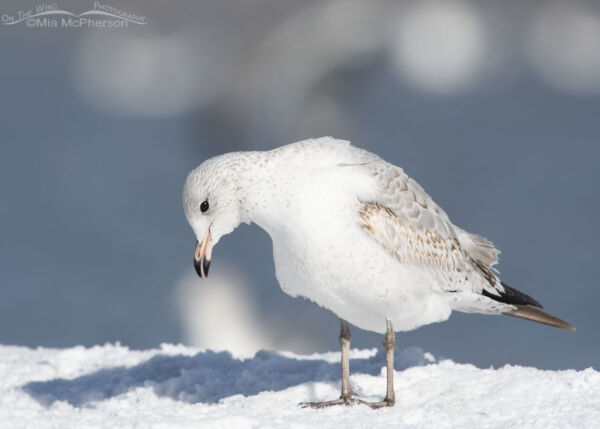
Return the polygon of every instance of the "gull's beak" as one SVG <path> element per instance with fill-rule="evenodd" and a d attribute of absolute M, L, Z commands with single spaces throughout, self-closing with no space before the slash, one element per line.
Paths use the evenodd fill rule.
<path fill-rule="evenodd" d="M 211 263 L 212 247 L 213 247 L 211 238 L 210 229 L 201 243 L 197 242 L 194 254 L 194 266 L 197 273 L 202 279 L 206 278 L 208 274 L 209 268 Z"/>

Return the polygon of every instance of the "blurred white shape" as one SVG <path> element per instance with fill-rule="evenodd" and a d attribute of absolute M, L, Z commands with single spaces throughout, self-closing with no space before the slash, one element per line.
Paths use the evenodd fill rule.
<path fill-rule="evenodd" d="M 219 270 L 213 270 L 210 277 L 201 281 L 195 274 L 189 273 L 177 284 L 177 303 L 183 326 L 186 344 L 218 351 L 227 350 L 237 357 L 251 357 L 260 349 L 276 349 L 275 345 L 267 335 L 273 335 L 273 331 L 261 326 L 260 315 L 248 291 L 248 287 L 241 276 L 234 269 L 223 265 L 221 261 Z"/>
<path fill-rule="evenodd" d="M 174 115 L 210 101 L 223 87 L 229 68 L 225 63 L 237 57 L 220 52 L 213 37 L 204 37 L 196 32 L 184 30 L 169 36 L 162 36 L 147 34 L 140 35 L 120 32 L 89 32 L 80 46 L 76 56 L 75 73 L 79 91 L 91 104 L 113 113 L 128 115 L 157 116 Z"/>
<path fill-rule="evenodd" d="M 438 94 L 454 93 L 469 87 L 477 80 L 484 52 L 484 34 L 481 17 L 469 3 L 452 1 L 424 1 L 415 3 L 413 7 L 401 11 L 395 26 L 391 52 L 393 62 L 400 75 L 422 90 Z"/>
<path fill-rule="evenodd" d="M 534 19 L 529 47 L 530 58 L 536 70 L 544 80 L 553 86 L 566 92 L 578 94 L 600 94 L 600 15 L 597 10 L 585 10 L 583 5 L 572 2 L 558 2 L 542 5 Z"/>

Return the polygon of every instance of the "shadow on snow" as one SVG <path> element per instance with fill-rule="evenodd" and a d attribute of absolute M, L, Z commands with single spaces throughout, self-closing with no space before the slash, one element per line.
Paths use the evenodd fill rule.
<path fill-rule="evenodd" d="M 215 403 L 224 398 L 238 394 L 249 396 L 264 391 L 278 391 L 307 382 L 323 381 L 336 382 L 340 380 L 340 364 L 319 360 L 302 360 L 283 356 L 272 351 L 260 351 L 252 358 L 243 360 L 235 359 L 227 352 L 202 351 L 193 356 L 175 355 L 157 355 L 144 362 L 131 367 L 122 366 L 104 369 L 72 379 L 59 378 L 47 381 L 26 383 L 22 389 L 43 405 L 49 406 L 56 401 L 66 401 L 74 406 L 79 407 L 125 393 L 137 387 L 151 387 L 157 395 L 191 403 Z M 364 359 L 352 359 L 350 363 L 351 373 L 379 375 L 385 364 L 384 351 L 379 351 L 375 356 Z M 395 369 L 399 370 L 430 363 L 419 348 L 412 347 L 396 352 Z"/>

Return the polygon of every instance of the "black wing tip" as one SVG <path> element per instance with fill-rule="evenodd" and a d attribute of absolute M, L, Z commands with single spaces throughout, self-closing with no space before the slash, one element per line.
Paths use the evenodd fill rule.
<path fill-rule="evenodd" d="M 488 292 L 485 289 L 481 291 L 483 295 L 496 301 L 512 305 L 528 305 L 542 309 L 544 308 L 540 303 L 531 297 L 509 286 L 502 282 L 501 284 L 504 288 L 504 292 L 498 291 L 500 295 L 494 295 Z"/>

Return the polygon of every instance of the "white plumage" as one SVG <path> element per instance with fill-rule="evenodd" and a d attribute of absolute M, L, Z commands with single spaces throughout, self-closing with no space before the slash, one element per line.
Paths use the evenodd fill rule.
<path fill-rule="evenodd" d="M 277 278 L 283 290 L 290 295 L 306 297 L 361 328 L 384 333 L 387 319 L 391 320 L 395 329 L 402 331 L 414 329 L 425 324 L 447 320 L 452 310 L 487 313 L 507 312 L 516 308 L 481 295 L 483 288 L 495 296 L 504 290 L 491 267 L 497 260 L 498 250 L 484 238 L 467 233 L 451 223 L 447 215 L 418 184 L 397 167 L 369 152 L 353 146 L 348 142 L 327 137 L 288 145 L 269 152 L 244 152 L 228 154 L 209 160 L 189 175 L 184 194 L 186 214 L 201 241 L 207 228 L 196 215 L 198 204 L 207 199 L 216 210 L 222 201 L 235 201 L 226 217 L 233 218 L 222 232 L 213 224 L 211 231 L 213 244 L 242 221 L 256 223 L 269 233 L 273 242 Z"/>

